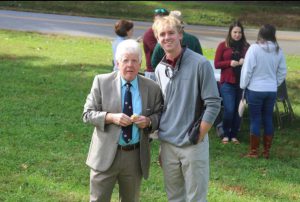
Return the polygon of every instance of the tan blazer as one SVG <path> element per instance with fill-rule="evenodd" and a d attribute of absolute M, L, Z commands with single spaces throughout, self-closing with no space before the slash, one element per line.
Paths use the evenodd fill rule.
<path fill-rule="evenodd" d="M 89 166 L 93 169 L 99 171 L 105 171 L 109 169 L 115 157 L 121 131 L 121 127 L 114 124 L 105 124 L 105 117 L 108 112 L 113 113 L 122 113 L 121 94 L 121 82 L 120 75 L 117 71 L 112 73 L 99 75 L 95 76 L 90 93 L 87 97 L 83 113 L 83 121 L 86 123 L 90 123 L 95 126 L 86 163 Z M 159 120 L 162 107 L 162 95 L 159 86 L 153 81 L 138 74 L 138 81 L 139 89 L 142 101 L 142 115 L 149 117 L 152 123 L 152 129 L 140 129 L 140 158 L 143 178 L 147 179 L 149 174 L 150 160 L 150 153 L 149 134 L 158 128 Z"/>

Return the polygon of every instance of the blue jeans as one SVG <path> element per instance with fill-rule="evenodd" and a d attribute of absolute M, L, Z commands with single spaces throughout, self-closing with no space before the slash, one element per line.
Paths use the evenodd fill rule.
<path fill-rule="evenodd" d="M 242 90 L 240 89 L 239 84 L 232 84 L 224 82 L 221 86 L 220 90 L 223 101 L 224 110 L 223 117 L 223 123 L 224 137 L 232 138 L 236 138 L 236 136 L 240 127 L 241 119 L 239 116 L 238 111 L 239 102 L 240 102 L 242 94 Z"/>
<path fill-rule="evenodd" d="M 262 124 L 264 128 L 264 134 L 267 135 L 273 135 L 274 133 L 273 120 L 272 121 L 273 115 L 273 111 L 276 100 L 277 93 L 275 92 L 262 92 L 252 91 L 247 89 L 245 93 L 248 104 L 249 111 L 250 117 L 250 133 L 256 135 L 256 136 L 260 136 L 260 129 Z"/>

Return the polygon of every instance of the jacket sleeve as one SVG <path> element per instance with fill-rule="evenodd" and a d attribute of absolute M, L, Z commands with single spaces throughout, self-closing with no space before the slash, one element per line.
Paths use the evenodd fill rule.
<path fill-rule="evenodd" d="M 205 108 L 205 112 L 202 119 L 207 122 L 211 124 L 213 124 L 216 118 L 219 113 L 221 106 L 221 98 L 219 95 L 218 89 L 217 87 L 217 83 L 214 76 L 213 70 L 211 66 L 209 61 L 206 61 L 203 65 L 199 74 L 200 78 L 200 84 L 201 98 L 204 102 Z"/>
<path fill-rule="evenodd" d="M 157 66 L 164 56 L 165 55 L 164 51 L 160 45 L 161 44 L 157 43 L 154 49 L 151 59 L 151 64 L 154 70 L 155 70 L 156 66 Z"/>
<path fill-rule="evenodd" d="M 196 39 L 195 45 L 196 47 L 196 52 L 202 55 L 203 55 L 203 53 L 201 45 L 197 37 Z"/>
<path fill-rule="evenodd" d="M 82 116 L 84 124 L 85 123 L 89 123 L 97 127 L 102 131 L 104 131 L 105 123 L 105 119 L 107 112 L 102 111 L 102 95 L 100 85 L 100 80 L 99 76 L 95 76 L 92 87 L 90 92 L 86 99 L 85 105 L 84 106 L 84 110 Z"/>
<path fill-rule="evenodd" d="M 284 80 L 286 76 L 287 72 L 287 68 L 285 58 L 281 50 L 280 51 L 279 55 L 280 53 L 279 65 L 276 73 L 277 81 L 277 86 L 281 86 L 280 85 Z"/>
<path fill-rule="evenodd" d="M 256 58 L 254 48 L 254 46 L 250 46 L 250 47 L 247 52 L 245 56 L 244 63 L 242 67 L 240 79 L 240 88 L 245 90 L 248 85 L 252 76 L 254 70 L 256 66 Z"/>
<path fill-rule="evenodd" d="M 220 69 L 231 68 L 230 64 L 231 62 L 231 60 L 224 60 L 223 54 L 224 54 L 225 47 L 225 43 L 223 42 L 218 45 L 215 55 L 214 64 L 214 65 L 216 69 Z"/>

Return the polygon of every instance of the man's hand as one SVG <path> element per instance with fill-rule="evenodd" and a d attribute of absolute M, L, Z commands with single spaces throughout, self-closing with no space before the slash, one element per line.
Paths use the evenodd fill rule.
<path fill-rule="evenodd" d="M 198 143 L 202 141 L 203 141 L 203 140 L 205 136 L 208 132 L 212 126 L 213 125 L 204 121 L 201 121 L 199 135 Z"/>
<path fill-rule="evenodd" d="M 132 121 L 130 117 L 123 113 L 107 113 L 106 118 L 106 123 L 108 124 L 112 123 L 116 125 L 125 127 L 132 124 Z"/>
<path fill-rule="evenodd" d="M 139 115 L 141 116 L 138 116 L 132 117 L 131 121 L 136 124 L 138 128 L 143 128 L 141 129 L 148 127 L 149 127 L 150 123 L 150 118 L 143 116 Z"/>

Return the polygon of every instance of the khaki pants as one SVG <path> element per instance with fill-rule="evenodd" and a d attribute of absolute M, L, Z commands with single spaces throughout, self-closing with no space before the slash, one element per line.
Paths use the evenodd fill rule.
<path fill-rule="evenodd" d="M 114 186 L 118 181 L 119 187 L 120 202 L 139 202 L 139 197 L 141 181 L 142 176 L 141 171 L 139 156 L 139 148 L 131 151 L 124 151 L 118 150 L 114 161 L 111 167 L 105 172 L 101 172 L 91 169 L 90 174 L 90 202 L 110 202 Z"/>
<path fill-rule="evenodd" d="M 169 202 L 205 202 L 208 190 L 209 172 L 209 146 L 208 135 L 206 135 L 203 141 L 196 145 L 192 145 L 181 147 L 177 147 L 171 144 L 164 142 L 161 143 L 161 157 L 164 176 L 165 187 L 167 194 Z"/>

